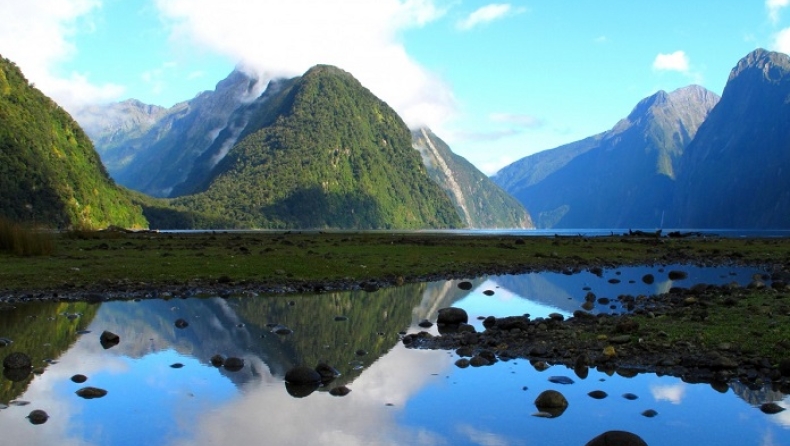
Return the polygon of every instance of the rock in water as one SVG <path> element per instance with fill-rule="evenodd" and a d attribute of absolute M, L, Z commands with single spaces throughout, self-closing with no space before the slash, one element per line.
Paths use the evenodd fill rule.
<path fill-rule="evenodd" d="M 32 410 L 27 417 L 30 423 L 34 425 L 38 425 L 43 424 L 47 421 L 49 417 L 47 413 L 42 410 Z"/>
<path fill-rule="evenodd" d="M 438 324 L 453 325 L 457 325 L 463 323 L 468 323 L 468 315 L 466 311 L 460 308 L 452 307 L 448 307 L 446 308 L 439 309 L 438 313 L 437 322 Z"/>
<path fill-rule="evenodd" d="M 786 410 L 786 409 L 773 402 L 769 402 L 771 403 L 766 403 L 761 405 L 760 408 L 761 411 L 767 414 L 775 414 L 783 411 Z"/>
<path fill-rule="evenodd" d="M 100 343 L 104 349 L 109 349 L 120 343 L 120 338 L 117 334 L 104 330 L 100 336 Z"/>
<path fill-rule="evenodd" d="M 551 415 L 551 417 L 558 417 L 568 408 L 568 401 L 560 392 L 553 390 L 546 390 L 537 397 L 534 403 L 538 410 L 542 413 L 546 413 Z"/>
<path fill-rule="evenodd" d="M 285 375 L 285 382 L 293 384 L 306 384 L 321 383 L 321 374 L 314 369 L 304 366 L 298 366 L 289 370 Z"/>
<path fill-rule="evenodd" d="M 234 357 L 228 357 L 223 364 L 225 369 L 229 371 L 233 371 L 233 372 L 241 370 L 244 366 L 244 361 L 242 358 Z"/>
<path fill-rule="evenodd" d="M 94 387 L 85 387 L 74 392 L 79 396 L 85 399 L 91 399 L 104 397 L 108 393 L 106 390 Z"/>
<path fill-rule="evenodd" d="M 32 368 L 32 360 L 27 354 L 19 352 L 15 352 L 6 356 L 3 362 L 3 367 L 6 369 L 21 369 Z"/>
<path fill-rule="evenodd" d="M 622 446 L 647 446 L 647 443 L 641 438 L 633 433 L 622 431 L 608 431 L 589 441 L 585 446 L 609 446 L 613 445 Z"/>

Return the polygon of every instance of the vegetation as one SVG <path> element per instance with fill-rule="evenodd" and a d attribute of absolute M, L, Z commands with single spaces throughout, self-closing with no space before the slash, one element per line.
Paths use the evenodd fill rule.
<path fill-rule="evenodd" d="M 96 289 L 102 291 L 181 286 L 211 286 L 221 282 L 251 287 L 288 284 L 309 286 L 316 282 L 346 281 L 353 283 L 374 279 L 398 282 L 418 281 L 426 277 L 473 277 L 493 273 L 521 272 L 536 269 L 563 270 L 597 265 L 693 262 L 702 263 L 727 263 L 735 260 L 751 264 L 790 264 L 790 240 L 779 239 L 759 240 L 724 239 L 700 240 L 666 239 L 661 240 L 624 237 L 580 238 L 449 235 L 440 233 L 343 232 L 311 233 L 254 232 L 246 233 L 128 233 L 117 231 L 101 231 L 82 234 L 90 236 L 70 237 L 65 234 L 55 237 L 56 255 L 34 258 L 0 254 L 0 287 L 8 291 Z"/>
<path fill-rule="evenodd" d="M 45 231 L 28 228 L 0 216 L 0 252 L 5 251 L 18 255 L 28 256 L 29 255 L 52 255 L 54 252 L 54 241 L 51 234 Z"/>
<path fill-rule="evenodd" d="M 81 227 L 90 228 L 102 228 L 111 225 L 140 228 L 147 224 L 139 207 L 133 206 L 126 191 L 116 186 L 109 177 L 91 143 L 79 126 L 64 110 L 27 82 L 18 67 L 10 61 L 0 57 L 0 215 L 13 221 L 53 228 Z"/>
<path fill-rule="evenodd" d="M 13 352 L 24 352 L 32 358 L 36 373 L 42 372 L 47 365 L 46 360 L 56 360 L 73 345 L 77 339 L 79 331 L 87 328 L 95 316 L 99 306 L 77 301 L 76 303 L 34 304 L 14 308 L 12 312 L 0 306 L 0 325 L 3 329 L 1 337 L 11 340 L 11 344 L 3 348 L 4 356 Z M 0 379 L 0 403 L 7 404 L 24 393 L 34 375 L 28 375 L 25 379 L 19 382 L 8 379 Z"/>
<path fill-rule="evenodd" d="M 206 183 L 196 188 L 204 192 L 173 200 L 176 209 L 217 218 L 229 218 L 244 227 L 282 229 L 289 228 L 314 228 L 403 229 L 458 227 L 461 221 L 448 197 L 429 178 L 418 153 L 412 148 L 410 131 L 395 112 L 362 86 L 350 75 L 334 67 L 318 66 L 285 87 L 251 120 L 261 127 L 246 135 L 213 170 Z"/>

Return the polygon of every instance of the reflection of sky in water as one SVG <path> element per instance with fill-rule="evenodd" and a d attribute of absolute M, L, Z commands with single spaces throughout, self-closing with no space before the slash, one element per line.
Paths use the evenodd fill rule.
<path fill-rule="evenodd" d="M 415 445 L 579 445 L 609 429 L 634 431 L 652 445 L 717 444 L 790 445 L 790 410 L 769 417 L 731 390 L 722 394 L 704 384 L 692 385 L 675 378 L 644 375 L 629 379 L 592 371 L 584 381 L 562 366 L 538 372 L 525 360 L 503 361 L 491 367 L 459 369 L 452 365 L 457 358 L 451 351 L 411 351 L 395 341 L 386 340 L 381 356 L 371 358 L 370 365 L 346 385 L 353 391 L 341 399 L 321 390 L 301 399 L 291 397 L 284 388 L 280 371 L 292 353 L 280 355 L 252 327 L 256 320 L 246 320 L 246 327 L 239 328 L 241 300 L 190 300 L 117 303 L 101 306 L 89 334 L 78 339 L 42 376 L 36 377 L 21 398 L 32 404 L 0 410 L 0 433 L 7 444 L 87 446 L 92 445 L 214 445 L 218 444 Z M 587 273 L 570 276 L 554 273 L 479 279 L 473 291 L 460 293 L 454 282 L 428 284 L 415 299 L 415 311 L 397 324 L 416 332 L 416 323 L 424 317 L 434 320 L 438 307 L 452 305 L 466 309 L 474 323 L 481 329 L 477 316 L 504 316 L 528 313 L 533 317 L 544 317 L 553 312 L 568 314 L 578 307 L 589 285 L 600 297 L 613 290 L 630 294 L 629 286 L 643 286 L 640 280 L 646 269 L 622 268 L 605 272 L 602 279 Z M 536 395 L 547 388 L 561 391 L 571 404 L 559 419 L 534 418 Z M 678 267 L 691 274 L 681 286 L 714 280 L 748 282 L 754 271 L 726 268 L 697 276 L 690 267 Z M 232 374 L 206 365 L 213 351 L 235 351 L 246 360 L 245 371 Z M 105 351 L 97 344 L 98 333 L 114 323 L 124 328 L 121 345 Z M 299 301 L 292 311 L 309 311 L 317 317 L 334 317 L 317 305 L 329 296 L 311 296 Z M 81 400 L 73 392 L 87 384 L 109 390 L 106 398 Z M 31 426 L 24 417 L 33 409 L 44 409 L 52 416 L 45 425 Z M 192 314 L 190 329 L 175 331 L 171 320 L 181 314 Z M 577 381 L 571 385 L 551 384 L 548 377 L 562 374 Z M 372 295 L 384 300 L 404 297 L 383 289 Z M 90 380 L 81 386 L 68 380 L 75 373 L 86 374 Z M 145 323 L 128 329 L 130 313 L 145 318 Z M 586 394 L 594 389 L 607 392 L 609 397 L 597 401 Z M 368 326 L 352 320 L 331 329 Z M 649 408 L 658 411 L 658 417 L 648 419 L 640 414 Z M 622 397 L 627 391 L 640 397 L 633 402 Z M 611 276 L 622 279 L 617 286 L 606 282 Z M 778 404 L 790 408 L 789 396 Z M 170 368 L 173 363 L 183 363 L 183 369 Z"/>

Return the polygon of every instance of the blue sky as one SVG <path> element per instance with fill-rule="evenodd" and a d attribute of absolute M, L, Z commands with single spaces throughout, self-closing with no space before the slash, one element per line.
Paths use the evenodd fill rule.
<path fill-rule="evenodd" d="M 695 83 L 721 94 L 732 66 L 757 47 L 790 53 L 790 0 L 754 0 L 750 1 L 528 0 L 497 3 L 465 0 L 24 0 L 1 0 L 0 54 L 18 64 L 31 82 L 76 115 L 81 105 L 132 98 L 168 107 L 212 88 L 237 66 L 262 78 L 297 75 L 317 63 L 330 63 L 347 70 L 398 111 L 411 126 L 428 125 L 456 151 L 488 174 L 519 158 L 608 130 L 643 98 L 661 90 L 669 91 Z"/>

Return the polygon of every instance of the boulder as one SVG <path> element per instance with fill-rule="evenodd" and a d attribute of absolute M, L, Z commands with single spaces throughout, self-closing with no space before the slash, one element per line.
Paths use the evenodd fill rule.
<path fill-rule="evenodd" d="M 100 343 L 104 349 L 108 349 L 118 345 L 120 341 L 120 337 L 116 334 L 112 332 L 104 330 L 100 336 Z"/>
<path fill-rule="evenodd" d="M 608 431 L 588 441 L 585 446 L 609 446 L 613 445 L 624 446 L 647 446 L 646 442 L 638 436 L 632 433 L 624 431 Z"/>
<path fill-rule="evenodd" d="M 226 370 L 235 372 L 241 370 L 244 366 L 244 361 L 242 358 L 234 357 L 227 357 L 224 362 L 223 365 Z"/>
<path fill-rule="evenodd" d="M 41 410 L 32 410 L 27 417 L 30 423 L 34 425 L 38 425 L 43 424 L 48 420 L 49 416 L 45 411 Z"/>
<path fill-rule="evenodd" d="M 466 311 L 460 308 L 452 307 L 443 308 L 438 310 L 437 324 L 454 325 L 458 325 L 464 323 L 468 323 L 468 315 Z"/>
<path fill-rule="evenodd" d="M 85 399 L 92 399 L 104 397 L 108 393 L 106 390 L 94 387 L 85 387 L 74 392 L 79 396 Z"/>
<path fill-rule="evenodd" d="M 32 360 L 27 354 L 19 352 L 13 352 L 5 357 L 3 364 L 4 369 L 28 369 L 32 368 Z"/>
<path fill-rule="evenodd" d="M 543 413 L 549 414 L 553 417 L 558 417 L 568 408 L 568 401 L 560 392 L 553 390 L 546 390 L 537 397 L 534 403 L 538 410 Z"/>
<path fill-rule="evenodd" d="M 285 375 L 285 382 L 288 383 L 299 385 L 320 383 L 322 379 L 321 373 L 311 368 L 304 366 L 296 366 L 288 371 Z"/>

